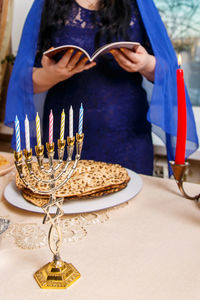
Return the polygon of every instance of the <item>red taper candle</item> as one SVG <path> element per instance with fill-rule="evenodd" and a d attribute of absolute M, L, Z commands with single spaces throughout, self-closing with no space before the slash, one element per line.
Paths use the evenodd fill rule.
<path fill-rule="evenodd" d="M 175 162 L 177 164 L 184 164 L 185 162 L 186 141 L 187 135 L 187 121 L 186 100 L 185 90 L 184 77 L 184 73 L 182 68 L 181 70 L 181 55 L 179 55 L 178 59 L 179 69 L 177 69 L 177 89 L 178 113 L 177 134 L 177 141 L 176 145 Z"/>

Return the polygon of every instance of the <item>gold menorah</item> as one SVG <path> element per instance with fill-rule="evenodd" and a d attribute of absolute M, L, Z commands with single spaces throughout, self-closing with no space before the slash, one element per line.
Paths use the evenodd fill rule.
<path fill-rule="evenodd" d="M 35 148 L 38 166 L 40 177 L 34 172 L 32 164 L 32 149 L 28 150 L 24 150 L 24 161 L 22 151 L 16 152 L 14 153 L 15 159 L 15 164 L 20 177 L 26 187 L 36 193 L 43 195 L 50 195 L 48 203 L 42 207 L 45 214 L 43 221 L 43 223 L 50 223 L 51 225 L 49 230 L 48 239 L 49 248 L 53 254 L 53 262 L 48 263 L 36 272 L 34 276 L 40 287 L 44 289 L 63 289 L 68 287 L 80 277 L 80 274 L 72 264 L 63 261 L 60 256 L 60 250 L 62 242 L 62 234 L 59 222 L 60 218 L 64 213 L 62 206 L 64 198 L 60 197 L 56 197 L 56 193 L 71 177 L 80 159 L 83 145 L 84 133 L 80 134 L 76 133 L 76 153 L 74 162 L 70 165 L 74 151 L 75 137 L 67 137 L 67 160 L 63 160 L 65 150 L 66 142 L 65 140 L 58 140 L 58 161 L 54 161 L 54 143 L 50 144 L 46 143 L 48 158 L 48 163 L 44 165 L 44 145 L 34 147 Z M 46 191 L 40 190 L 35 186 L 29 182 L 23 171 L 24 165 L 26 165 L 31 179 L 34 179 L 34 182 L 41 182 L 49 185 L 49 189 Z M 50 209 L 53 205 L 57 208 L 55 214 L 50 214 Z M 48 180 L 43 179 L 44 175 L 48 177 Z M 61 182 L 57 183 L 62 176 Z"/>

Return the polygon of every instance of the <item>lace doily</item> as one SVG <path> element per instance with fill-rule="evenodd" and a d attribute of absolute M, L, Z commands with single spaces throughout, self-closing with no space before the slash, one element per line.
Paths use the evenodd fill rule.
<path fill-rule="evenodd" d="M 28 250 L 29 249 L 37 249 L 48 246 L 48 234 L 50 226 L 49 224 L 42 224 L 43 215 L 39 218 L 37 222 L 14 222 L 8 213 L 0 216 L 0 218 L 10 219 L 10 224 L 8 229 L 2 235 L 2 239 L 9 239 L 9 243 L 19 248 Z M 107 222 L 109 220 L 112 213 L 114 211 L 127 206 L 128 202 L 126 202 L 118 206 L 100 211 L 69 216 L 65 216 L 60 220 L 60 224 L 62 233 L 63 243 L 67 243 L 76 242 L 84 238 L 88 233 L 88 227 Z M 15 178 L 15 171 L 13 171 L 4 176 L 3 184 L 2 188 L 0 192 L 0 202 L 3 202 L 3 193 L 4 189 L 9 182 Z"/>
<path fill-rule="evenodd" d="M 43 225 L 42 222 L 42 216 L 41 218 L 41 223 L 14 223 L 11 219 L 11 223 L 8 229 L 4 234 L 3 237 L 9 239 L 14 242 L 15 246 L 16 246 L 22 249 L 36 249 L 48 246 L 48 238 L 49 224 Z M 60 224 L 62 233 L 63 243 L 77 242 L 85 237 L 88 233 L 88 226 L 92 225 L 99 224 L 106 222 L 110 219 L 110 214 L 115 210 L 125 206 L 129 203 L 127 202 L 115 208 L 108 209 L 104 211 L 92 213 L 78 215 L 78 216 L 64 218 L 60 220 Z M 9 218 L 9 216 L 0 216 L 3 218 Z"/>

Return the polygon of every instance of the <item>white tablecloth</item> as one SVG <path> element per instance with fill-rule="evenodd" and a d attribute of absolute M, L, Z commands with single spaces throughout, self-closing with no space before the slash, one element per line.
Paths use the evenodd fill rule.
<path fill-rule="evenodd" d="M 4 233 L 0 242 L 0 299 L 5 300 L 67 299 L 74 300 L 178 300 L 200 300 L 200 211 L 193 201 L 186 200 L 180 194 L 176 185 L 175 181 L 145 176 L 141 176 L 143 181 L 143 189 L 137 196 L 118 209 L 107 211 L 98 217 L 100 221 L 81 229 L 86 230 L 85 236 L 72 242 L 64 242 L 62 248 L 61 255 L 64 260 L 71 263 L 78 269 L 82 276 L 79 280 L 66 290 L 41 290 L 33 277 L 33 273 L 53 258 L 47 245 L 39 244 L 38 248 L 24 249 L 20 245 L 20 228 L 35 226 L 43 228 L 41 215 L 20 210 L 8 204 L 2 196 L 0 202 L 0 216 L 8 217 L 11 221 L 10 231 Z M 185 186 L 189 193 L 195 194 L 199 192 L 199 185 L 187 183 Z M 6 184 L 12 178 L 8 175 L 0 178 L 1 192 Z M 26 244 L 26 234 L 22 239 Z"/>

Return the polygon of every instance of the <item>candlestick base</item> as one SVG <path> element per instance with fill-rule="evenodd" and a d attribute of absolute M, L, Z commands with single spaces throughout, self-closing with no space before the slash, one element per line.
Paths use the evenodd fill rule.
<path fill-rule="evenodd" d="M 184 176 L 185 172 L 189 166 L 189 164 L 190 163 L 186 162 L 183 164 L 177 164 L 173 161 L 170 161 L 170 163 L 173 173 L 175 179 L 177 184 L 180 191 L 183 195 L 186 198 L 190 200 L 194 200 L 199 202 L 200 198 L 200 194 L 193 196 L 188 195 L 185 190 L 183 186 L 184 180 Z"/>
<path fill-rule="evenodd" d="M 61 260 L 57 261 L 54 261 L 49 263 L 45 265 L 34 274 L 34 277 L 38 284 L 42 289 L 65 289 L 71 285 L 77 280 L 79 279 L 81 275 L 73 265 L 69 263 L 64 262 Z"/>

